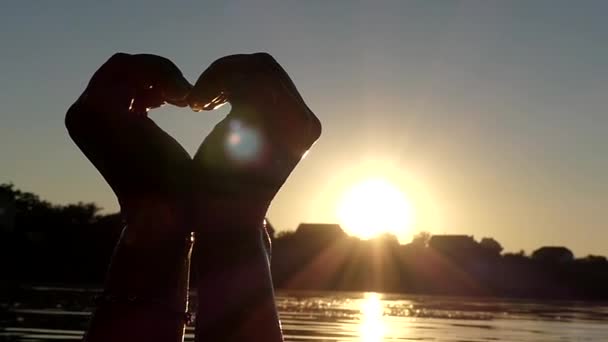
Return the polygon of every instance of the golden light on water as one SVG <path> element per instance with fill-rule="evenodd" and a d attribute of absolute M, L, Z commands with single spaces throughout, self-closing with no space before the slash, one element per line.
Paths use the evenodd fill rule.
<path fill-rule="evenodd" d="M 384 233 L 391 233 L 398 237 L 406 235 L 412 229 L 415 213 L 412 205 L 404 193 L 393 184 L 382 178 L 371 178 L 359 183 L 347 190 L 340 201 L 337 214 L 341 225 L 349 234 L 364 239 L 369 239 Z"/>
<path fill-rule="evenodd" d="M 387 327 L 383 319 L 384 310 L 380 295 L 377 293 L 366 293 L 360 304 L 360 314 L 361 312 L 359 329 L 360 335 L 360 340 L 363 342 L 378 342 L 382 341 L 387 332 Z"/>

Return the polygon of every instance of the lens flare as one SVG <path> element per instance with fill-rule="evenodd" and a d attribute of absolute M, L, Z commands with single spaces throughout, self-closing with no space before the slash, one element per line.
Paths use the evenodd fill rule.
<path fill-rule="evenodd" d="M 229 157 L 233 160 L 241 162 L 251 162 L 256 160 L 259 156 L 261 148 L 261 137 L 257 130 L 251 127 L 249 127 L 237 119 L 233 119 L 228 125 L 229 129 L 226 137 L 225 146 L 226 151 Z"/>

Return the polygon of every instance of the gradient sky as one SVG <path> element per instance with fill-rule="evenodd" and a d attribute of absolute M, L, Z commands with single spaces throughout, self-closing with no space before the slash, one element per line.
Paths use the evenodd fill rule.
<path fill-rule="evenodd" d="M 602 1 L 309 1 L 194 1 L 181 3 L 170 1 L 67 1 L 43 2 L 3 0 L 0 6 L 0 156 L 2 163 L 0 182 L 9 181 L 54 202 L 96 201 L 108 212 L 118 210 L 115 198 L 100 176 L 70 141 L 63 126 L 63 116 L 98 66 L 116 51 L 156 53 L 172 59 L 192 82 L 215 59 L 227 54 L 268 51 L 287 69 L 310 106 L 324 124 L 323 136 L 278 194 L 268 215 L 278 229 L 294 229 L 299 222 L 336 222 L 336 205 L 342 193 L 358 181 L 375 175 L 393 181 L 413 201 L 418 213 L 415 230 L 494 237 L 509 251 L 531 251 L 542 245 L 568 245 L 579 257 L 590 253 L 608 255 L 608 235 L 605 212 L 608 202 L 608 116 L 605 111 L 608 98 L 608 2 Z M 192 152 L 221 115 L 164 108 L 151 114 L 154 119 Z"/>

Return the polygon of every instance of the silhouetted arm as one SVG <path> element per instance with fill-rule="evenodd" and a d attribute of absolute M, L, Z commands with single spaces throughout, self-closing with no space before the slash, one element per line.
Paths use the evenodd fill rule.
<path fill-rule="evenodd" d="M 227 101 L 233 106 L 230 114 L 216 126 L 203 143 L 194 158 L 193 177 L 196 228 L 195 257 L 195 270 L 199 305 L 196 328 L 196 341 L 282 341 L 282 334 L 274 299 L 273 287 L 269 264 L 269 251 L 266 247 L 266 234 L 263 221 L 270 202 L 304 154 L 318 138 L 321 132 L 320 122 L 306 106 L 286 73 L 270 55 L 261 53 L 250 55 L 235 55 L 222 58 L 215 62 L 201 75 L 189 97 L 189 104 L 196 109 L 210 109 Z"/>
<path fill-rule="evenodd" d="M 147 108 L 158 107 L 167 100 L 178 104 L 188 93 L 190 87 L 174 64 L 160 56 L 116 54 L 95 73 L 84 93 L 69 110 L 66 116 L 66 125 L 73 140 L 104 177 L 117 196 L 126 226 L 118 243 L 108 271 L 105 287 L 85 338 L 88 342 L 105 341 L 181 341 L 183 337 L 188 286 L 189 260 L 191 245 L 187 217 L 184 212 L 184 195 L 190 168 L 191 159 L 179 144 L 151 121 L 147 116 Z"/>
<path fill-rule="evenodd" d="M 275 306 L 273 289 L 269 263 L 269 257 L 264 240 L 265 236 L 261 226 L 254 226 L 250 223 L 239 226 L 240 231 L 229 231 L 232 227 L 221 227 L 230 232 L 215 234 L 205 233 L 197 235 L 196 260 L 196 284 L 198 296 L 198 310 L 196 324 L 196 341 L 282 341 L 282 337 L 279 319 Z"/>

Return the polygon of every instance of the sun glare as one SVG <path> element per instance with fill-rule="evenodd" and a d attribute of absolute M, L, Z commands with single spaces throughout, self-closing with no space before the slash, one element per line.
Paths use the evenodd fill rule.
<path fill-rule="evenodd" d="M 369 239 L 384 233 L 390 233 L 400 238 L 404 237 L 411 230 L 414 219 L 414 212 L 411 204 L 403 193 L 394 185 L 383 179 L 369 179 L 354 186 L 345 193 L 339 204 L 337 215 L 342 227 L 351 235 L 364 239 Z"/>
<path fill-rule="evenodd" d="M 379 294 L 375 293 L 366 293 L 364 298 L 360 301 L 360 313 L 361 313 L 359 326 L 360 338 L 361 342 L 379 342 L 383 340 L 387 331 L 386 325 L 383 319 L 383 305 Z"/>

